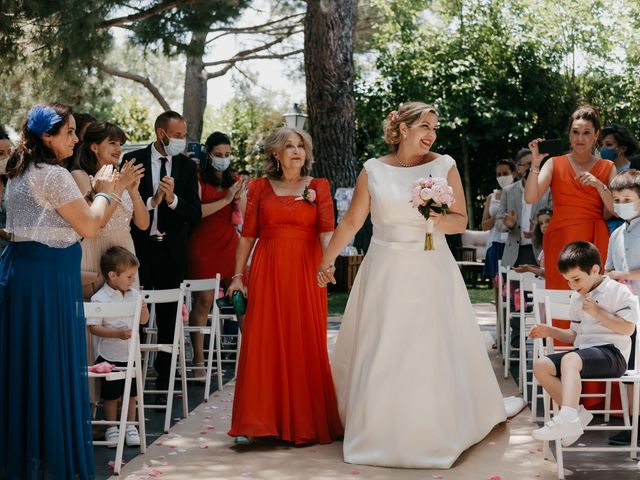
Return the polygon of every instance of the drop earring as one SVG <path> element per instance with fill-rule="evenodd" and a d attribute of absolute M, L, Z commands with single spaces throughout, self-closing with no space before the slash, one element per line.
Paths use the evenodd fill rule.
<path fill-rule="evenodd" d="M 280 162 L 278 161 L 276 161 L 276 171 L 279 172 L 280 170 Z"/>

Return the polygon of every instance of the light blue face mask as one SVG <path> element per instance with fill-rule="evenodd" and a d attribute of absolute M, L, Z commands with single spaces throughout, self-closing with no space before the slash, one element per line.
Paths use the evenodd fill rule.
<path fill-rule="evenodd" d="M 169 140 L 169 144 L 163 144 L 165 151 L 168 156 L 173 156 L 178 155 L 185 152 L 186 146 L 186 139 L 181 139 L 173 138 L 169 137 L 165 131 L 165 134 Z"/>
<path fill-rule="evenodd" d="M 210 157 L 213 168 L 218 171 L 224 171 L 228 169 L 230 165 L 231 161 L 231 157 L 221 157 L 213 155 L 210 156 Z"/>

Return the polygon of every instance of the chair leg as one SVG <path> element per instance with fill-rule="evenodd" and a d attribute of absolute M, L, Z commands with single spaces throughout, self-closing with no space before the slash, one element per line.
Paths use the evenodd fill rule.
<path fill-rule="evenodd" d="M 211 381 L 213 360 L 213 356 L 215 337 L 216 333 L 215 328 L 215 322 L 212 316 L 210 326 L 209 343 L 206 364 L 206 376 L 204 392 L 204 401 L 207 402 L 209 401 L 211 386 Z"/>
<path fill-rule="evenodd" d="M 164 428 L 164 432 L 168 434 L 170 427 L 170 423 L 172 412 L 173 403 L 175 391 L 175 379 L 177 363 L 178 347 L 177 349 L 175 343 L 172 352 L 170 368 L 170 375 L 167 396 L 167 400 L 165 416 Z"/>
<path fill-rule="evenodd" d="M 144 385 L 142 381 L 142 372 L 140 364 L 140 351 L 138 351 L 135 370 L 136 374 L 137 400 L 136 403 L 138 419 L 138 428 L 141 440 L 140 447 L 140 453 L 142 454 L 146 453 L 146 421 L 144 407 Z"/>
<path fill-rule="evenodd" d="M 182 403 L 183 409 L 183 418 L 188 418 L 188 400 L 187 377 L 186 365 L 185 350 L 185 343 L 184 330 L 181 325 L 180 331 L 181 329 L 179 340 L 180 341 L 178 357 L 181 376 Z"/>
<path fill-rule="evenodd" d="M 611 382 L 606 382 L 605 385 L 605 390 L 606 394 L 605 401 L 605 410 L 608 411 L 604 415 L 604 420 L 605 422 L 609 422 L 610 418 L 610 413 L 608 413 L 608 412 L 611 408 Z"/>
<path fill-rule="evenodd" d="M 221 392 L 224 387 L 223 383 L 222 368 L 222 360 L 221 343 L 222 325 L 222 321 L 218 315 L 216 322 L 216 360 L 218 383 L 218 387 Z"/>
<path fill-rule="evenodd" d="M 631 418 L 632 426 L 631 445 L 633 449 L 630 453 L 631 459 L 637 459 L 638 455 L 638 411 L 640 407 L 640 384 L 638 381 L 634 381 L 633 386 L 633 401 Z"/>

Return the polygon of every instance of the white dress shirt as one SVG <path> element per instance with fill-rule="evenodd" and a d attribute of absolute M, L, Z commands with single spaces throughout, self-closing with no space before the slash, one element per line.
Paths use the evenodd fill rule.
<path fill-rule="evenodd" d="M 152 144 L 151 151 L 151 170 L 153 191 L 156 192 L 160 182 L 161 156 L 167 159 L 165 165 L 167 176 L 171 176 L 172 156 L 163 155 L 156 149 L 155 144 Z M 157 220 L 158 214 L 157 205 L 154 209 L 152 206 L 152 201 L 153 197 L 152 196 L 147 199 L 147 209 L 154 212 L 153 214 L 153 218 L 150 229 L 150 235 L 160 235 L 166 232 L 159 232 L 157 228 Z M 174 199 L 172 203 L 167 206 L 174 211 L 177 206 L 178 202 L 178 197 L 174 192 Z"/>

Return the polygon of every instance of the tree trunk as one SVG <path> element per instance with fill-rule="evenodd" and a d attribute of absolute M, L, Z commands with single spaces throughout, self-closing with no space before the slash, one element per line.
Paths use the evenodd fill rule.
<path fill-rule="evenodd" d="M 474 195 L 472 191 L 470 158 L 469 154 L 468 145 L 463 140 L 461 150 L 462 156 L 463 178 L 468 219 L 468 229 L 473 230 L 475 229 L 475 224 L 473 202 Z"/>
<path fill-rule="evenodd" d="M 193 32 L 186 63 L 184 96 L 183 103 L 183 115 L 187 123 L 187 141 L 192 142 L 200 142 L 202 136 L 203 122 L 203 118 L 207 100 L 207 73 L 204 65 L 203 58 L 205 50 L 206 32 Z"/>
<path fill-rule="evenodd" d="M 356 21 L 357 0 L 308 0 L 305 21 L 304 60 L 305 66 L 309 130 L 313 139 L 315 161 L 314 176 L 328 178 L 333 189 L 340 187 L 354 187 L 356 176 L 355 106 L 353 91 L 355 72 L 353 61 L 353 40 Z"/>

